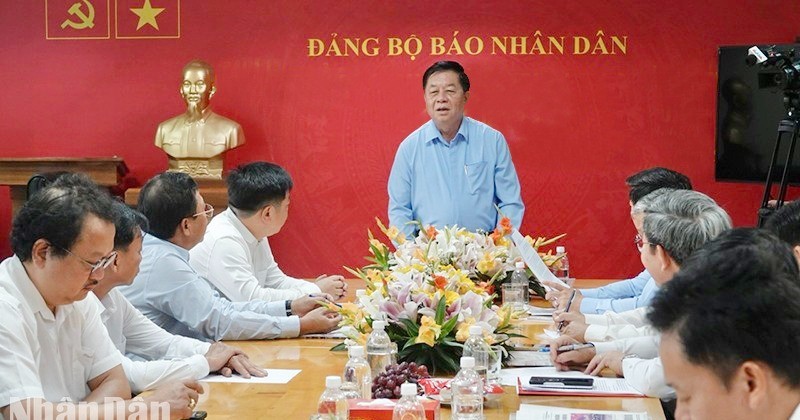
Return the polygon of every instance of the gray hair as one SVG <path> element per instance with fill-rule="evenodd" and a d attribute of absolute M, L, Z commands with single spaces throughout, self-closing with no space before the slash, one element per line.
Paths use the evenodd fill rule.
<path fill-rule="evenodd" d="M 643 230 L 648 242 L 655 245 L 661 245 L 679 266 L 697 249 L 724 231 L 731 229 L 732 223 L 728 214 L 709 197 L 697 191 L 685 190 L 660 189 L 648 195 L 638 202 L 634 209 L 642 205 L 641 211 L 644 215 Z"/>

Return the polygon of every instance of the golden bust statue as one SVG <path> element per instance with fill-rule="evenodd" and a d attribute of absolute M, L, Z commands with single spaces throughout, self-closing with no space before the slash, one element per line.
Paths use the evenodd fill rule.
<path fill-rule="evenodd" d="M 169 170 L 187 173 L 193 177 L 206 178 L 222 178 L 222 160 L 226 151 L 244 144 L 245 140 L 241 126 L 236 122 L 212 112 L 209 107 L 210 101 L 216 91 L 214 71 L 208 63 L 194 59 L 183 68 L 183 77 L 180 92 L 187 106 L 186 112 L 159 124 L 155 138 L 155 145 L 165 151 L 169 158 Z"/>

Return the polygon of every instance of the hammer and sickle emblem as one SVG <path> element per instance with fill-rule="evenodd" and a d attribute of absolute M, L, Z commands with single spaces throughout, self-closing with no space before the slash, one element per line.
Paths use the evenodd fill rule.
<path fill-rule="evenodd" d="M 83 0 L 88 9 L 88 15 L 83 13 L 82 7 L 82 3 L 78 2 L 73 4 L 67 12 L 71 15 L 75 15 L 81 22 L 74 22 L 67 18 L 61 25 L 62 29 L 68 26 L 75 29 L 93 28 L 94 24 L 95 11 L 93 5 L 87 0 Z"/>

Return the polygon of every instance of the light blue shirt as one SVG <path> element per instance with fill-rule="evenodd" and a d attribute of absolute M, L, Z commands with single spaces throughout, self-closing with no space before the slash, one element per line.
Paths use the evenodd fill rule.
<path fill-rule="evenodd" d="M 269 339 L 283 337 L 295 337 L 299 335 L 300 324 L 297 316 L 286 316 L 285 301 L 270 302 L 258 301 L 234 303 L 220 296 L 189 264 L 189 252 L 181 247 L 148 234 L 144 239 L 140 271 L 132 285 L 118 288 L 134 306 L 158 326 L 174 334 L 205 340 L 232 340 Z"/>
<path fill-rule="evenodd" d="M 583 297 L 581 304 L 580 311 L 586 314 L 601 314 L 609 311 L 618 313 L 642 307 L 648 306 L 658 290 L 658 286 L 648 271 L 645 270 L 634 278 L 615 282 L 602 287 L 590 289 L 579 289 Z"/>
<path fill-rule="evenodd" d="M 408 236 L 415 234 L 417 227 L 406 223 L 416 220 L 421 221 L 424 226 L 431 225 L 439 227 L 457 225 L 473 231 L 479 229 L 490 231 L 494 229 L 498 222 L 497 204 L 503 214 L 509 217 L 515 227 L 520 228 L 524 212 L 519 182 L 505 138 L 500 132 L 483 123 L 465 116 L 454 139 L 449 142 L 444 141 L 432 120 L 427 122 L 407 137 L 399 146 L 388 181 L 389 206 L 389 223 L 399 229 Z"/>

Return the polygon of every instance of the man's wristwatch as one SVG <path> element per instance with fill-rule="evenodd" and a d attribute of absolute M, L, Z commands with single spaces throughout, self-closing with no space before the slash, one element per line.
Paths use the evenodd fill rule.
<path fill-rule="evenodd" d="M 290 300 L 286 300 L 285 303 L 286 316 L 292 316 L 291 302 L 293 302 Z"/>

